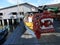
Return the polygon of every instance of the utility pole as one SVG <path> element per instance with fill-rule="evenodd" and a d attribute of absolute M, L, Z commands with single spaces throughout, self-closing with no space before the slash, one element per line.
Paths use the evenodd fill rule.
<path fill-rule="evenodd" d="M 17 0 L 17 21 L 19 24 L 20 20 L 20 16 L 19 18 L 20 14 L 19 4 L 19 0 Z"/>

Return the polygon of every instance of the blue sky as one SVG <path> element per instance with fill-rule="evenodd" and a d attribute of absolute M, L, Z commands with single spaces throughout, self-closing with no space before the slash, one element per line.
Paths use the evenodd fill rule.
<path fill-rule="evenodd" d="M 60 0 L 18 0 L 20 5 L 20 3 L 25 3 L 26 2 L 33 5 L 38 6 L 42 5 L 53 4 L 60 3 Z M 0 8 L 8 7 L 14 5 L 18 4 L 17 3 L 17 0 L 0 0 Z"/>

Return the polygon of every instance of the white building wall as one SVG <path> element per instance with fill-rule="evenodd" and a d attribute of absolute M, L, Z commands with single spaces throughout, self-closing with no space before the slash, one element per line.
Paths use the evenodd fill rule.
<path fill-rule="evenodd" d="M 21 12 L 25 12 L 23 13 L 30 12 L 31 12 L 33 7 L 28 5 L 23 5 L 19 6 L 19 10 L 18 7 L 13 7 L 1 10 L 0 9 L 0 13 L 4 13 L 3 14 L 2 18 L 5 19 L 12 19 L 9 17 L 14 16 L 15 20 L 16 19 L 16 15 L 11 15 L 12 12 L 19 12 L 17 11 Z M 33 11 L 38 11 L 34 6 L 35 10 Z"/>

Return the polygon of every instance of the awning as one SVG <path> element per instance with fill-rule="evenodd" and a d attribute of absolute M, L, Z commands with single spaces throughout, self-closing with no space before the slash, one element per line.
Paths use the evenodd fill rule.
<path fill-rule="evenodd" d="M 54 8 L 48 8 L 48 10 L 56 12 L 58 11 L 58 8 L 56 7 L 52 7 Z"/>

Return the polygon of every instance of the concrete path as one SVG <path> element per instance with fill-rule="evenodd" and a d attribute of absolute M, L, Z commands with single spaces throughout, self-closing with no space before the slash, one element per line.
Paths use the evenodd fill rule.
<path fill-rule="evenodd" d="M 60 33 L 60 20 L 54 20 L 54 23 L 53 24 L 56 32 Z"/>
<path fill-rule="evenodd" d="M 18 27 L 14 30 L 12 34 L 10 35 L 9 36 L 3 45 L 40 45 L 38 42 L 37 38 L 34 37 L 30 38 L 29 37 L 30 34 L 27 34 L 28 38 L 26 38 L 21 37 L 21 36 L 25 35 L 25 37 L 27 36 L 26 35 L 23 33 L 27 30 L 26 29 L 24 25 L 23 20 L 22 22 L 21 20 L 20 25 L 18 25 Z M 31 36 L 30 35 L 30 37 L 31 37 Z"/>
<path fill-rule="evenodd" d="M 60 36 L 52 35 L 42 35 L 39 41 L 40 41 L 40 45 L 60 45 Z"/>
<path fill-rule="evenodd" d="M 47 33 L 47 34 L 42 34 L 41 38 L 39 40 L 35 37 L 29 33 L 27 33 L 28 34 L 25 33 L 21 36 L 21 34 L 22 32 L 25 32 L 23 31 L 21 32 L 21 30 L 24 30 L 24 28 L 23 27 L 24 27 L 24 25 L 23 22 L 20 23 L 20 26 L 17 27 L 17 29 L 12 33 L 12 35 L 7 39 L 7 41 L 4 43 L 4 45 L 60 45 L 60 33 Z M 56 24 L 55 27 L 60 27 L 60 24 L 58 24 L 59 22 L 56 23 L 56 22 L 54 22 Z M 25 37 L 28 36 L 28 38 L 24 38 L 22 37 L 24 35 Z M 59 32 L 60 30 L 59 30 L 56 28 L 56 31 Z M 31 35 L 32 36 L 32 38 L 29 38 L 29 35 Z M 21 26 L 23 26 L 22 28 Z M 56 26 L 56 25 L 58 25 Z M 15 33 L 13 34 L 13 33 Z M 23 24 L 23 25 L 22 25 Z M 21 32 L 21 33 L 20 32 Z"/>

